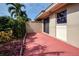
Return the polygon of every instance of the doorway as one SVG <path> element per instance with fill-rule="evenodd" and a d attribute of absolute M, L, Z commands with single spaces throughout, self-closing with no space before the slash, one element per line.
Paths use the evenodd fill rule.
<path fill-rule="evenodd" d="M 44 32 L 49 33 L 49 17 L 45 19 L 44 22 Z"/>

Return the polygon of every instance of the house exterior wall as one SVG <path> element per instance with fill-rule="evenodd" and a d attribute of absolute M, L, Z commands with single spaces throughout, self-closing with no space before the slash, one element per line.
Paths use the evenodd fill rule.
<path fill-rule="evenodd" d="M 67 23 L 59 23 L 59 24 L 56 22 L 56 37 L 60 40 L 65 41 L 63 42 L 67 42 Z M 67 10 L 66 6 L 64 6 L 64 7 L 55 12 L 56 16 L 56 20 L 57 22 L 57 13 L 61 12 L 62 11 Z"/>
<path fill-rule="evenodd" d="M 68 4 L 68 5 L 62 8 L 53 14 L 48 17 L 50 18 L 49 21 L 50 19 L 49 24 L 49 35 L 57 37 L 55 36 L 59 35 L 55 32 L 57 32 L 57 28 L 60 27 L 61 28 L 61 30 L 60 33 L 64 34 L 62 32 L 62 28 L 61 27 L 63 26 L 59 26 L 61 25 L 64 25 L 64 27 L 63 27 L 65 31 L 66 31 L 65 34 L 66 35 L 65 38 L 67 39 L 62 40 L 76 47 L 79 47 L 79 19 L 78 21 L 79 17 L 79 4 Z M 59 25 L 59 24 L 56 23 L 56 16 L 57 12 L 59 12 L 63 10 L 64 10 L 67 9 L 67 24 L 61 24 Z M 63 39 L 58 38 L 61 40 Z M 61 37 L 63 38 L 64 36 Z M 58 30 L 58 32 L 59 32 L 59 31 Z"/>
<path fill-rule="evenodd" d="M 26 29 L 27 33 L 38 32 L 42 32 L 42 22 L 33 22 L 29 21 L 31 22 L 26 22 Z"/>
<path fill-rule="evenodd" d="M 62 38 L 66 38 L 63 41 L 65 41 L 67 43 L 71 44 L 72 45 L 79 48 L 79 3 L 72 3 L 72 4 L 67 4 L 67 5 L 60 9 L 55 12 L 56 12 L 49 16 L 49 35 L 54 36 L 54 37 L 57 37 L 57 35 L 59 36 L 61 36 L 60 34 L 57 34 L 57 32 L 59 32 L 62 33 L 62 35 L 67 35 L 64 37 L 64 36 L 62 36 L 62 38 L 59 38 L 60 40 L 62 40 Z M 60 25 L 56 23 L 56 21 L 57 19 L 56 19 L 56 15 L 59 12 L 64 10 L 67 10 L 67 23 L 66 24 L 61 24 Z M 36 32 L 44 32 L 44 24 L 43 24 L 44 23 L 44 20 L 42 20 L 43 23 L 40 23 L 38 25 L 34 25 L 34 22 L 33 25 L 30 24 L 32 29 L 35 31 L 36 30 Z M 64 28 L 64 30 L 63 31 L 65 31 L 65 33 L 64 34 L 62 33 L 62 29 Z M 60 30 L 57 30 L 57 28 L 60 28 Z M 61 26 L 61 25 L 63 25 Z M 62 27 L 62 26 L 64 26 Z M 38 27 L 36 28 L 36 27 Z"/>
<path fill-rule="evenodd" d="M 66 42 L 67 40 L 67 24 L 62 24 L 64 23 L 60 24 L 57 24 L 56 20 L 57 22 L 57 13 L 62 12 L 60 11 L 66 10 L 66 7 L 65 7 L 61 9 L 51 15 L 50 16 L 49 31 L 49 33 L 50 35 L 55 37 L 58 38 L 58 39 Z M 63 34 L 64 34 L 64 35 L 63 36 Z"/>
<path fill-rule="evenodd" d="M 65 24 L 57 24 L 56 27 L 56 37 L 61 40 L 67 42 L 67 25 Z"/>
<path fill-rule="evenodd" d="M 54 36 L 56 36 L 56 18 L 55 14 L 52 14 L 49 18 L 49 35 L 56 37 Z"/>
<path fill-rule="evenodd" d="M 42 20 L 42 32 L 44 32 L 44 23 L 43 25 L 44 20 Z"/>
<path fill-rule="evenodd" d="M 71 4 L 73 5 L 69 5 L 67 8 L 67 39 L 68 43 L 69 43 L 77 47 L 79 47 L 79 4 Z"/>

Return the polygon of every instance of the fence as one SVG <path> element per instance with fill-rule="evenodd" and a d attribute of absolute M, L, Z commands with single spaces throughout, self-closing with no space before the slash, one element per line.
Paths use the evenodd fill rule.
<path fill-rule="evenodd" d="M 30 21 L 31 22 L 26 22 L 26 27 L 27 33 L 38 32 L 42 32 L 42 22 Z"/>

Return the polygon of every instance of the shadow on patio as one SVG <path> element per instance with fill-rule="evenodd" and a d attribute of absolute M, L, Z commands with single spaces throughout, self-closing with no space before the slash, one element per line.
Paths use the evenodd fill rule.
<path fill-rule="evenodd" d="M 77 56 L 78 55 L 79 57 L 79 48 L 77 48 L 71 45 L 57 39 L 53 37 L 51 37 L 43 33 L 29 33 L 27 36 L 25 45 L 25 49 L 23 55 L 26 56 L 67 56 L 65 55 L 69 56 L 69 55 L 73 56 Z"/>

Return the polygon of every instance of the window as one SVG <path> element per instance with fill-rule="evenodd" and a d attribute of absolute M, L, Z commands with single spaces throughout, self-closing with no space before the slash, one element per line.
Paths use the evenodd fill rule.
<path fill-rule="evenodd" d="M 58 24 L 63 23 L 67 23 L 67 10 L 63 10 L 65 11 L 62 11 L 58 13 L 57 14 L 57 22 Z"/>

